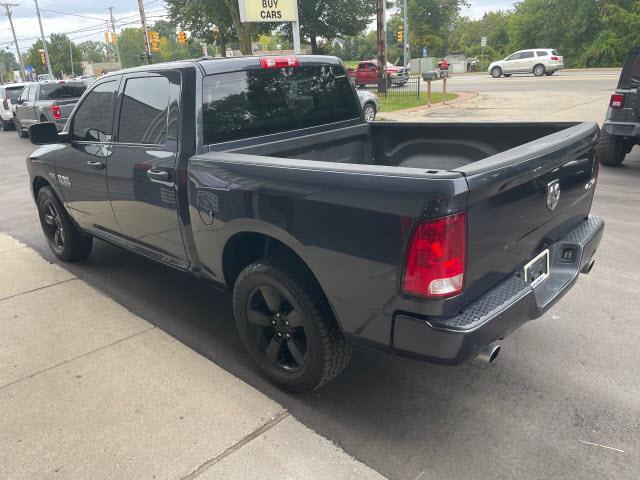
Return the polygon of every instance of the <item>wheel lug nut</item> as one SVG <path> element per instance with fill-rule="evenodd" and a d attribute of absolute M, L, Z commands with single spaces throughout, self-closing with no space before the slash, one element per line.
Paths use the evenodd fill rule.
<path fill-rule="evenodd" d="M 289 326 L 289 322 L 287 321 L 285 321 L 286 326 Z"/>
<path fill-rule="evenodd" d="M 283 335 L 280 333 L 278 333 L 278 337 L 281 337 Z"/>
<path fill-rule="evenodd" d="M 290 338 L 290 334 L 288 332 L 286 335 L 287 338 Z"/>
<path fill-rule="evenodd" d="M 276 321 L 274 320 L 272 320 L 272 325 L 276 325 Z"/>

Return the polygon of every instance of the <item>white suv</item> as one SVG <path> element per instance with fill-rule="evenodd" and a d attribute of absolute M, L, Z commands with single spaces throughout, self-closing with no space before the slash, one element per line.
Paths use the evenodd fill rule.
<path fill-rule="evenodd" d="M 492 62 L 489 66 L 488 71 L 494 79 L 503 76 L 508 77 L 515 73 L 532 73 L 536 76 L 551 75 L 557 71 L 564 68 L 563 58 L 556 50 L 550 49 L 530 49 L 518 51 L 512 54 L 503 60 Z"/>
<path fill-rule="evenodd" d="M 17 101 L 23 89 L 24 85 L 23 83 L 14 83 L 12 84 L 8 84 L 0 85 L 0 130 L 7 130 L 13 126 L 13 106 Z"/>

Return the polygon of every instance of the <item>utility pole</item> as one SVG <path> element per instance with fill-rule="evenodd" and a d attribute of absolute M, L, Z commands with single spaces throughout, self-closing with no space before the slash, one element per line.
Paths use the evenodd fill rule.
<path fill-rule="evenodd" d="M 38 0 L 34 0 L 36 8 L 36 11 L 38 19 L 41 37 L 43 43 L 43 47 L 46 59 L 46 63 L 49 75 L 51 76 L 51 80 L 55 78 L 52 71 L 50 60 L 48 52 L 47 45 L 42 24 L 40 12 L 38 4 Z"/>
<path fill-rule="evenodd" d="M 71 72 L 71 78 L 74 78 L 75 76 L 73 64 L 73 58 L 72 43 L 70 39 L 69 41 L 70 56 Z"/>
<path fill-rule="evenodd" d="M 146 22 L 146 18 L 145 13 L 143 0 L 138 0 L 138 2 L 140 17 L 145 39 L 146 50 L 146 54 L 145 56 L 147 65 L 149 64 L 151 59 L 151 49 Z"/>
<path fill-rule="evenodd" d="M 377 57 L 378 67 L 378 92 L 382 93 L 386 93 L 387 89 L 386 66 L 385 32 L 385 0 L 376 0 L 377 33 L 377 47 L 378 53 Z"/>
<path fill-rule="evenodd" d="M 21 80 L 26 80 L 26 74 L 16 35 L 14 27 L 12 20 L 12 16 L 10 8 L 14 6 L 18 6 L 18 4 L 5 3 L 1 4 L 5 8 L 6 16 L 8 17 L 13 37 L 19 63 L 21 71 Z"/>
<path fill-rule="evenodd" d="M 406 73 L 407 66 L 409 61 L 409 33 L 408 10 L 408 0 L 404 0 L 403 7 L 403 36 L 404 34 L 403 43 L 403 62 L 404 72 Z"/>
<path fill-rule="evenodd" d="M 121 60 L 119 49 L 118 40 L 116 33 L 115 27 L 115 23 L 113 15 L 113 8 L 111 5 L 109 8 L 110 16 L 110 20 L 112 28 L 112 31 L 115 37 L 115 46 L 116 56 L 119 70 L 120 69 L 122 69 L 122 65 Z"/>

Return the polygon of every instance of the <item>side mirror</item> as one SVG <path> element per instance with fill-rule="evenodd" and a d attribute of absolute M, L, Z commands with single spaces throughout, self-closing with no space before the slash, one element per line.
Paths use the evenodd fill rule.
<path fill-rule="evenodd" d="M 59 139 L 57 128 L 55 123 L 51 122 L 32 124 L 29 128 L 29 137 L 32 143 L 36 145 L 42 145 L 58 143 Z"/>

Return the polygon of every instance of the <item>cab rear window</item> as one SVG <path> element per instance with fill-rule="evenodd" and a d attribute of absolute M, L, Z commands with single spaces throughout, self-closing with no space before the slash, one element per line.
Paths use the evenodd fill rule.
<path fill-rule="evenodd" d="M 305 65 L 291 68 L 270 68 L 210 75 L 203 80 L 203 144 L 210 144 L 253 137 L 359 118 L 359 107 L 350 82 L 343 68 L 338 65 Z"/>
<path fill-rule="evenodd" d="M 54 100 L 70 98 L 79 98 L 87 88 L 85 84 L 81 82 L 75 83 L 58 83 L 42 84 L 40 92 L 40 100 Z"/>

